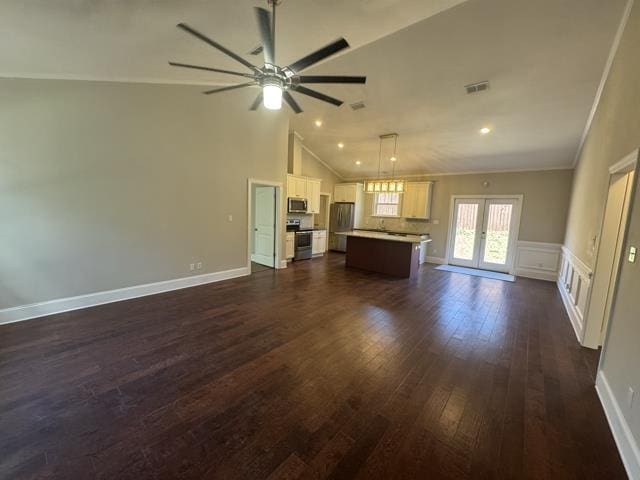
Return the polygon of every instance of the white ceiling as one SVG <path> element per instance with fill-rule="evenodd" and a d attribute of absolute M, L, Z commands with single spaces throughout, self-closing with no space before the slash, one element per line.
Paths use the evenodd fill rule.
<path fill-rule="evenodd" d="M 278 12 L 278 63 L 285 65 L 343 35 L 354 48 L 306 73 L 367 74 L 367 86 L 318 85 L 317 89 L 349 102 L 364 100 L 368 108 L 354 113 L 347 104 L 337 108 L 300 95 L 295 96 L 306 112 L 292 117 L 292 126 L 304 136 L 306 145 L 346 178 L 375 175 L 378 164 L 378 134 L 394 131 L 400 133 L 399 172 L 404 174 L 555 168 L 572 164 L 626 0 L 310 0 L 285 0 Z M 236 83 L 233 77 L 168 67 L 167 59 L 242 71 L 237 63 L 174 27 L 182 20 L 242 55 L 255 47 L 259 40 L 251 7 L 267 3 L 251 0 L 1 0 L 0 5 L 0 77 L 64 78 L 198 84 Z M 463 85 L 489 79 L 491 91 L 467 97 Z M 236 95 L 239 108 L 247 108 L 255 96 L 255 91 L 235 91 L 219 95 Z M 486 125 L 494 128 L 490 136 L 479 136 L 478 129 Z M 319 117 L 325 122 L 321 129 L 312 124 Z M 343 151 L 336 148 L 339 141 L 346 143 Z M 215 105 L 215 96 L 202 98 Z"/>
<path fill-rule="evenodd" d="M 625 0 L 469 0 L 469 1 L 322 65 L 313 72 L 363 74 L 368 76 L 367 86 L 323 86 L 321 91 L 334 94 L 348 102 L 364 100 L 368 108 L 354 112 L 347 105 L 338 109 L 305 99 L 301 101 L 305 112 L 293 118 L 293 126 L 316 154 L 347 178 L 376 175 L 378 165 L 378 134 L 390 132 L 400 133 L 400 149 L 396 172 L 407 174 L 517 170 L 571 167 L 584 129 L 625 4 Z M 492 82 L 489 92 L 466 95 L 464 85 L 483 80 Z M 382 171 L 390 171 L 389 151 L 384 156 Z M 479 128 L 490 126 L 494 131 L 486 136 L 479 135 Z M 312 122 L 321 117 L 325 126 L 316 129 Z M 346 148 L 338 150 L 337 142 L 344 142 Z"/>
<path fill-rule="evenodd" d="M 233 83 L 236 79 L 209 73 L 174 68 L 167 65 L 168 59 L 243 71 L 239 64 L 175 27 L 177 23 L 184 22 L 201 31 L 235 52 L 244 55 L 259 44 L 253 6 L 267 7 L 267 0 L 1 0 L 0 5 L 0 76 L 118 80 L 161 83 L 212 84 Z M 462 2 L 464 0 L 282 0 L 277 16 L 277 50 L 279 63 L 288 64 L 342 36 L 355 48 L 375 40 Z M 261 57 L 246 56 L 257 63 Z"/>

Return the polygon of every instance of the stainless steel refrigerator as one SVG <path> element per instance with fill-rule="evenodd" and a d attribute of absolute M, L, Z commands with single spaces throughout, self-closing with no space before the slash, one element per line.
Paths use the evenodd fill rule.
<path fill-rule="evenodd" d="M 344 235 L 336 235 L 337 232 L 345 232 L 353 230 L 355 213 L 355 203 L 346 203 L 338 202 L 331 205 L 330 215 L 329 244 L 330 250 L 346 252 L 346 247 L 347 237 Z"/>

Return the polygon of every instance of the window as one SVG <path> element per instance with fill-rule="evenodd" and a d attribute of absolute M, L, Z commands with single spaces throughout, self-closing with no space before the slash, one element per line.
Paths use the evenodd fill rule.
<path fill-rule="evenodd" d="M 400 212 L 400 193 L 379 193 L 375 195 L 374 208 L 374 215 L 381 216 L 399 216 Z"/>

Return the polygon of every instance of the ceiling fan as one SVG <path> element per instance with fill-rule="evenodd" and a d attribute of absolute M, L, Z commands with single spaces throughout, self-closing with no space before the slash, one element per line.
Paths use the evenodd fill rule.
<path fill-rule="evenodd" d="M 276 36 L 276 7 L 282 0 L 267 0 L 272 7 L 272 13 L 266 9 L 258 7 L 254 8 L 256 14 L 261 40 L 264 65 L 260 67 L 251 63 L 212 39 L 184 23 L 179 23 L 177 27 L 224 53 L 249 69 L 251 73 L 246 73 L 196 65 L 173 62 L 168 62 L 171 66 L 216 72 L 243 77 L 250 80 L 244 83 L 212 89 L 202 93 L 206 95 L 248 87 L 257 87 L 262 89 L 249 109 L 255 112 L 262 103 L 269 110 L 280 110 L 283 98 L 296 114 L 303 111 L 290 92 L 296 92 L 338 106 L 344 103 L 340 100 L 304 86 L 304 84 L 366 84 L 366 76 L 298 75 L 305 69 L 349 47 L 345 39 L 341 38 L 285 67 L 281 67 L 276 64 L 275 40 Z"/>

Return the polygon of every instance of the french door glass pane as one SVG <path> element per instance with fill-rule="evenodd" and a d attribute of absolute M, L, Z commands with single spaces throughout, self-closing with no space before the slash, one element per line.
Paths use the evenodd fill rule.
<path fill-rule="evenodd" d="M 478 211 L 478 203 L 468 204 L 458 203 L 457 209 L 454 244 L 454 258 L 466 260 L 472 260 L 474 255 L 474 249 L 476 234 L 476 230 Z"/>
<path fill-rule="evenodd" d="M 512 204 L 500 204 L 492 203 L 488 205 L 488 212 L 486 237 L 483 262 L 503 265 L 507 263 L 507 257 L 509 241 L 509 235 L 513 206 Z"/>

